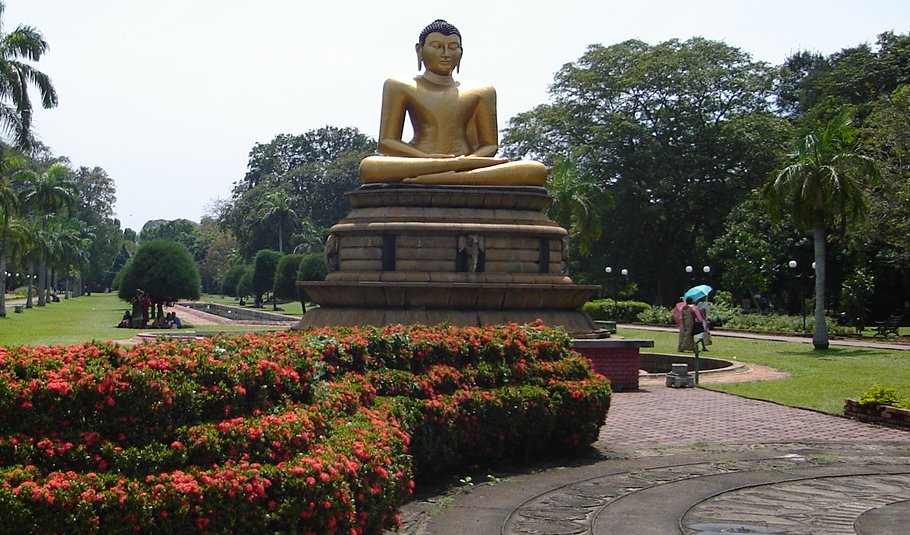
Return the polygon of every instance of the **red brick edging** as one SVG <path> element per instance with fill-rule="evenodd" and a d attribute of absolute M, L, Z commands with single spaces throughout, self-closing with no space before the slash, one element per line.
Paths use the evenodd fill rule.
<path fill-rule="evenodd" d="M 874 405 L 868 406 L 860 405 L 857 400 L 845 399 L 844 412 L 845 416 L 867 423 L 871 423 L 910 430 L 910 409 L 905 409 L 884 405 Z"/>

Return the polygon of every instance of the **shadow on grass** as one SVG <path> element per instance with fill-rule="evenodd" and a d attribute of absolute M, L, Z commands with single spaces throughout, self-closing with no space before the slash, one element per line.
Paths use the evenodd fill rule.
<path fill-rule="evenodd" d="M 776 351 L 776 355 L 790 357 L 809 357 L 818 360 L 833 360 L 833 358 L 848 357 L 868 357 L 874 355 L 879 355 L 883 350 L 879 349 L 838 346 L 832 346 L 825 350 L 816 350 L 810 347 L 802 350 L 784 350 Z"/>

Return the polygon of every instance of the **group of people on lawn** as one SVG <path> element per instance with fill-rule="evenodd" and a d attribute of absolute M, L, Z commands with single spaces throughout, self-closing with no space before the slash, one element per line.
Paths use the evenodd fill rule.
<path fill-rule="evenodd" d="M 152 300 L 148 293 L 140 289 L 137 289 L 134 296 L 131 300 L 131 310 L 126 310 L 118 326 L 121 328 L 145 328 L 149 327 L 159 329 L 183 328 L 181 320 L 177 317 L 175 312 L 171 312 L 165 315 L 159 313 L 149 326 L 150 312 L 152 308 Z"/>

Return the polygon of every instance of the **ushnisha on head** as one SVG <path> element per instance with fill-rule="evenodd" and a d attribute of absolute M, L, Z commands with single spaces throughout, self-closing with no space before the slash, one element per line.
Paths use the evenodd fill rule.
<path fill-rule="evenodd" d="M 455 26 L 442 19 L 437 19 L 423 29 L 420 34 L 415 48 L 418 59 L 418 70 L 424 65 L 428 71 L 443 75 L 450 75 L 452 70 L 458 71 L 463 51 L 461 41 L 461 34 Z"/>

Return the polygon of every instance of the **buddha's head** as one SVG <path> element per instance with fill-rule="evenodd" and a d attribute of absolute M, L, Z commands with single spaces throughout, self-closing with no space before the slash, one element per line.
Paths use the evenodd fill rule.
<path fill-rule="evenodd" d="M 419 36 L 418 43 L 414 46 L 418 57 L 418 69 L 423 65 L 428 71 L 445 76 L 451 75 L 452 71 L 458 69 L 462 57 L 461 34 L 457 28 L 444 20 L 438 19 L 423 29 Z"/>

